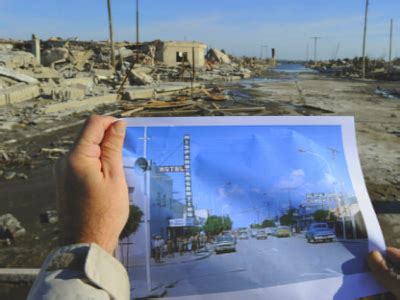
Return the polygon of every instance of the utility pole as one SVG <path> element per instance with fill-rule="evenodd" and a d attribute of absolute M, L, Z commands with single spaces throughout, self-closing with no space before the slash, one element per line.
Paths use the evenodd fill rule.
<path fill-rule="evenodd" d="M 317 45 L 318 41 L 321 37 L 314 36 L 316 37 L 312 37 L 310 38 L 314 39 L 314 62 L 318 61 L 317 60 Z"/>
<path fill-rule="evenodd" d="M 107 0 L 108 10 L 109 28 L 109 34 L 111 50 L 111 64 L 113 69 L 115 70 L 115 52 L 113 38 L 113 32 L 112 17 L 111 0 Z"/>
<path fill-rule="evenodd" d="M 391 19 L 390 22 L 390 34 L 389 51 L 389 68 L 391 67 L 392 55 L 392 49 L 393 33 L 393 19 Z"/>
<path fill-rule="evenodd" d="M 340 42 L 338 42 L 334 55 L 334 60 L 336 60 L 339 52 L 340 46 Z"/>
<path fill-rule="evenodd" d="M 268 45 L 260 45 L 260 50 L 261 48 L 260 55 L 260 60 L 262 60 L 264 51 L 265 49 L 266 55 L 266 60 L 268 57 Z"/>
<path fill-rule="evenodd" d="M 369 0 L 366 0 L 365 10 L 364 29 L 363 38 L 362 57 L 362 77 L 365 78 L 366 68 L 366 58 L 365 54 L 366 46 L 366 40 L 367 28 L 368 14 Z"/>
<path fill-rule="evenodd" d="M 136 62 L 139 63 L 139 30 L 139 0 L 136 0 L 136 52 Z"/>

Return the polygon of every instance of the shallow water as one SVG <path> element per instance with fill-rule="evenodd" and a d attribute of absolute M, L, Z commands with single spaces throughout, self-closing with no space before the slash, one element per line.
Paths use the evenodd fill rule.
<path fill-rule="evenodd" d="M 290 73 L 314 73 L 317 72 L 313 70 L 305 67 L 303 64 L 278 64 L 273 70 L 277 72 Z"/>

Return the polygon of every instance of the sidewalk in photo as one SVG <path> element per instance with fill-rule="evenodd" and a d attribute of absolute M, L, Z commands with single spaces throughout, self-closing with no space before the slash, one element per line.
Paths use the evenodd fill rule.
<path fill-rule="evenodd" d="M 144 280 L 137 280 L 133 279 L 130 283 L 131 287 L 131 298 L 136 300 L 138 299 L 159 298 L 163 297 L 165 295 L 167 287 L 166 285 L 160 283 L 152 282 L 152 286 L 151 290 L 148 289 L 147 282 Z"/>
<path fill-rule="evenodd" d="M 174 257 L 168 257 L 168 254 L 161 258 L 161 263 L 155 263 L 154 257 L 153 259 L 152 257 L 150 263 L 152 267 L 166 266 L 165 265 L 185 263 L 203 259 L 207 258 L 212 255 L 213 251 L 213 247 L 209 245 L 207 250 L 202 249 L 202 250 L 196 253 L 185 252 L 181 256 L 178 251 L 174 253 Z M 130 267 L 141 267 L 145 266 L 145 258 L 140 258 L 131 258 Z"/>
<path fill-rule="evenodd" d="M 337 242 L 348 243 L 368 243 L 368 239 L 349 239 L 337 238 L 336 240 Z"/>

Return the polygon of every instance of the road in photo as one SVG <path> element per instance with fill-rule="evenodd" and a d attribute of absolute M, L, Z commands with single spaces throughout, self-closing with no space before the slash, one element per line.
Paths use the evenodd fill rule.
<path fill-rule="evenodd" d="M 218 254 L 212 253 L 206 258 L 185 263 L 168 264 L 168 258 L 163 264 L 152 267 L 152 277 L 154 282 L 162 283 L 168 286 L 166 296 L 180 296 L 222 292 L 236 290 L 241 290 L 267 287 L 309 280 L 340 276 L 344 273 L 360 273 L 365 271 L 363 259 L 367 254 L 366 241 L 348 242 L 319 243 L 313 244 L 307 242 L 303 234 L 299 234 L 288 238 L 279 238 L 271 236 L 264 240 L 259 240 L 252 238 L 237 241 L 237 252 Z M 134 280 L 144 279 L 145 273 L 145 267 L 138 267 L 130 270 L 130 277 Z M 351 263 L 348 268 L 342 263 L 359 259 L 359 263 Z"/>

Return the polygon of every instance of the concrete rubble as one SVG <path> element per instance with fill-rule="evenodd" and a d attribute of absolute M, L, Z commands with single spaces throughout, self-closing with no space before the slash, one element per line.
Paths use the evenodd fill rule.
<path fill-rule="evenodd" d="M 26 232 L 25 228 L 23 228 L 17 218 L 11 214 L 5 214 L 0 216 L 0 241 L 4 242 L 8 245 L 9 245 L 16 239 L 24 235 Z"/>
<path fill-rule="evenodd" d="M 339 77 L 354 78 L 360 78 L 362 75 L 362 57 L 356 57 L 352 59 L 348 58 L 342 59 L 316 62 L 312 61 L 308 62 L 307 66 L 322 73 L 332 74 Z M 393 81 L 400 80 L 400 59 L 395 59 L 390 63 L 382 59 L 372 59 L 366 58 L 366 79 L 383 80 L 391 80 Z"/>

